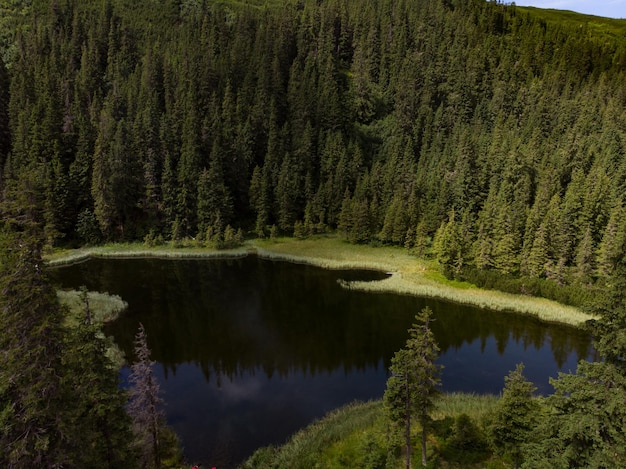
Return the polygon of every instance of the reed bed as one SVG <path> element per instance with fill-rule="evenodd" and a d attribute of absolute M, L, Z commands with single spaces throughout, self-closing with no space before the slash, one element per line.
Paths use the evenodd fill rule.
<path fill-rule="evenodd" d="M 232 258 L 244 257 L 249 254 L 248 250 L 244 248 L 231 249 L 227 250 L 219 250 L 207 248 L 193 247 L 180 247 L 164 246 L 146 247 L 144 244 L 134 243 L 128 244 L 115 244 L 98 247 L 88 248 L 66 251 L 60 251 L 47 256 L 45 258 L 47 265 L 53 267 L 69 265 L 85 261 L 91 258 L 159 258 L 163 259 Z"/>
<path fill-rule="evenodd" d="M 89 291 L 87 296 L 93 324 L 100 325 L 115 320 L 129 305 L 117 295 L 112 295 L 108 293 L 96 292 Z M 66 321 L 69 326 L 75 325 L 79 321 L 85 319 L 85 306 L 81 291 L 73 290 L 68 291 L 62 290 L 58 290 L 57 294 L 60 304 L 68 308 L 68 313 L 66 317 Z"/>
<path fill-rule="evenodd" d="M 276 240 L 256 240 L 250 243 L 259 256 L 265 258 L 310 264 L 329 269 L 365 269 L 387 271 L 393 271 L 400 270 L 426 272 L 426 262 L 409 255 L 405 250 L 395 247 L 378 247 L 350 244 L 332 236 L 323 236 L 301 240 L 289 238 L 280 238 Z"/>
<path fill-rule="evenodd" d="M 593 317 L 576 308 L 542 298 L 510 294 L 493 290 L 485 290 L 477 288 L 465 288 L 461 289 L 444 284 L 438 284 L 421 279 L 405 279 L 400 272 L 394 272 L 392 276 L 384 280 L 368 282 L 360 282 L 356 281 L 343 283 L 346 288 L 362 291 L 375 292 L 389 292 L 433 298 L 443 299 L 461 304 L 471 305 L 495 311 L 520 313 L 533 316 L 543 321 L 566 324 L 579 327 Z"/>
<path fill-rule="evenodd" d="M 500 291 L 479 289 L 466 282 L 450 281 L 439 273 L 433 263 L 413 257 L 401 248 L 352 245 L 333 237 L 325 237 L 305 240 L 280 239 L 276 241 L 258 241 L 253 244 L 260 257 L 302 263 L 306 263 L 329 269 L 368 269 L 379 270 L 391 273 L 390 277 L 381 281 L 353 282 L 341 282 L 345 288 L 371 292 L 386 292 L 442 299 L 454 302 L 502 312 L 511 312 L 533 316 L 543 321 L 570 325 L 578 327 L 593 317 L 576 308 L 542 298 L 505 293 Z"/>
<path fill-rule="evenodd" d="M 344 456 L 348 453 L 358 452 L 361 443 L 359 438 L 363 433 L 372 431 L 382 414 L 382 402 L 378 400 L 365 403 L 353 403 L 331 412 L 322 419 L 313 423 L 295 434 L 283 445 L 277 448 L 273 447 L 262 448 L 256 452 L 245 462 L 240 467 L 244 469 L 261 467 L 272 468 L 308 469 L 316 467 L 334 467 L 323 462 L 334 445 L 341 442 L 352 441 L 354 448 L 343 448 Z"/>
<path fill-rule="evenodd" d="M 442 395 L 441 399 L 437 400 L 434 408 L 430 416 L 436 420 L 442 419 L 448 417 L 455 417 L 462 414 L 466 414 L 475 421 L 480 421 L 493 411 L 499 400 L 498 396 L 488 394 L 484 395 L 469 393 L 450 393 Z"/>

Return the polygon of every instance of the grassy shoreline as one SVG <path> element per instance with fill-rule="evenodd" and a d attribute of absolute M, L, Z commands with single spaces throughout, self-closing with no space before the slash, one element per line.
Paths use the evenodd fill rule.
<path fill-rule="evenodd" d="M 283 238 L 272 240 L 248 240 L 243 247 L 227 250 L 189 246 L 175 247 L 166 245 L 162 246 L 148 247 L 141 243 L 113 244 L 97 247 L 57 251 L 44 257 L 49 266 L 61 266 L 84 261 L 90 258 L 129 258 L 146 257 L 180 259 L 185 258 L 238 258 L 253 254 L 266 259 L 308 264 L 330 269 L 368 269 L 389 272 L 391 276 L 381 281 L 369 282 L 346 282 L 346 287 L 365 291 L 398 293 L 440 299 L 503 312 L 511 312 L 533 316 L 543 321 L 565 324 L 578 327 L 592 317 L 579 309 L 542 298 L 504 293 L 499 291 L 480 289 L 466 282 L 450 281 L 440 274 L 434 262 L 414 257 L 404 249 L 397 247 L 377 247 L 349 244 L 334 236 L 322 236 L 302 240 Z"/>
<path fill-rule="evenodd" d="M 388 467 L 399 468 L 404 467 L 404 458 L 400 451 L 394 451 L 402 446 L 401 441 L 390 432 L 389 424 L 383 408 L 383 403 L 381 399 L 367 402 L 353 402 L 330 412 L 294 434 L 283 445 L 260 448 L 238 467 L 239 469 L 266 468 L 278 468 L 307 469 L 313 467 L 341 467 L 346 468 L 379 467 Z M 445 427 L 461 415 L 467 415 L 477 426 L 483 428 L 486 420 L 497 404 L 500 397 L 492 395 L 481 395 L 462 393 L 451 393 L 442 395 L 435 405 L 432 414 L 436 426 L 440 428 L 439 433 L 447 433 Z M 441 436 L 437 437 L 431 432 L 429 436 L 429 457 L 437 462 L 433 467 L 488 467 L 496 468 L 507 467 L 501 459 L 487 453 L 482 460 L 476 463 L 466 462 L 462 465 L 446 462 L 446 444 Z M 420 450 L 416 444 L 413 455 L 414 460 L 419 460 Z M 417 427 L 412 431 L 419 431 Z"/>

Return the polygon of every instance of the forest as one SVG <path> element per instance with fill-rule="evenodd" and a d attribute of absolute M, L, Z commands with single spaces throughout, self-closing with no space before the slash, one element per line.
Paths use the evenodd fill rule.
<path fill-rule="evenodd" d="M 540 14 L 537 10 L 483 0 L 288 1 L 267 4 L 170 0 L 145 2 L 56 0 L 6 2 L 0 77 L 0 161 L 3 201 L 42 226 L 47 246 L 96 244 L 105 241 L 194 238 L 200 241 L 223 235 L 228 226 L 250 236 L 267 236 L 272 232 L 301 236 L 336 230 L 352 243 L 401 244 L 421 255 L 434 254 L 447 274 L 485 285 L 505 275 L 528 280 L 509 288 L 543 295 L 538 278 L 558 286 L 575 284 L 578 297 L 562 296 L 559 301 L 581 304 L 580 292 L 606 281 L 624 250 L 626 161 L 624 157 L 626 25 L 618 20 Z"/>
<path fill-rule="evenodd" d="M 604 313 L 591 327 L 604 362 L 581 367 L 581 373 L 560 382 L 552 409 L 570 432 L 552 426 L 544 443 L 563 449 L 562 467 L 571 467 L 576 457 L 598 467 L 615 458 L 624 463 L 623 414 L 626 346 L 622 331 L 626 318 L 623 288 L 626 277 L 626 21 L 551 12 L 482 0 L 279 0 L 256 1 L 156 0 L 1 0 L 0 5 L 0 210 L 3 222 L 0 265 L 3 317 L 23 333 L 30 325 L 10 315 L 35 298 L 25 285 L 45 291 L 40 307 L 58 313 L 37 270 L 40 250 L 136 240 L 154 243 L 192 239 L 201 244 L 235 237 L 306 236 L 336 232 L 352 243 L 404 246 L 417 256 L 433 256 L 446 276 L 505 291 L 544 296 Z M 602 383 L 603 394 L 582 393 L 577 403 L 567 397 L 581 383 Z M 574 429 L 584 403 L 597 410 L 587 423 L 593 435 Z M 12 337 L 3 338 L 0 351 L 12 350 Z M 0 397 L 16 390 L 1 384 Z M 14 268 L 27 273 L 22 280 L 11 274 Z M 43 347 L 56 348 L 52 335 Z M 52 443 L 32 443 L 40 451 Z M 9 418 L 1 407 L 0 423 Z M 21 304 L 9 295 L 23 295 Z"/>

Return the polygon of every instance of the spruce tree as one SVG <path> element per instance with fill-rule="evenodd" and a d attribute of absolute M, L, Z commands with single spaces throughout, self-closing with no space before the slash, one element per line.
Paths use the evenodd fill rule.
<path fill-rule="evenodd" d="M 66 313 L 59 305 L 56 293 L 46 279 L 40 254 L 39 245 L 23 231 L 18 232 L 3 228 L 0 234 L 0 322 L 4 325 L 0 334 L 0 348 L 3 358 L 3 365 L 0 370 L 0 466 L 5 467 L 64 467 L 135 468 L 135 459 L 129 448 L 130 436 L 130 421 L 125 411 L 126 395 L 119 389 L 117 368 L 111 364 L 105 354 L 106 348 L 95 327 L 85 323 L 71 329 L 62 325 Z"/>
<path fill-rule="evenodd" d="M 67 403 L 63 384 L 61 312 L 54 291 L 46 279 L 40 255 L 39 244 L 23 232 L 17 233 L 3 227 L 0 231 L 0 322 L 2 326 L 0 333 L 0 352 L 2 359 L 0 370 L 0 467 L 61 467 L 71 461 L 71 455 L 68 447 L 72 432 L 67 420 Z"/>
<path fill-rule="evenodd" d="M 390 369 L 391 375 L 387 382 L 387 386 L 384 396 L 384 403 L 387 414 L 393 423 L 403 428 L 404 432 L 406 468 L 411 468 L 411 457 L 412 449 L 411 436 L 413 419 L 417 421 L 421 428 L 421 459 L 423 467 L 427 465 L 426 444 L 426 439 L 431 419 L 429 414 L 439 393 L 440 377 L 441 366 L 435 363 L 439 350 L 430 327 L 430 323 L 432 319 L 432 312 L 427 306 L 415 317 L 417 321 L 409 331 L 409 337 L 404 348 L 400 350 L 394 355 Z"/>
<path fill-rule="evenodd" d="M 624 335 L 626 328 L 626 263 L 623 259 L 615 264 L 613 275 L 608 279 L 606 292 L 591 312 L 598 318 L 589 322 L 588 326 L 594 338 L 594 345 L 602 361 L 593 362 L 581 361 L 575 373 L 559 373 L 558 379 L 552 379 L 551 383 L 555 388 L 555 392 L 547 401 L 552 410 L 540 429 L 542 440 L 530 448 L 534 465 L 559 468 L 622 467 L 626 466 L 626 434 L 622 425 L 626 420 L 626 339 Z"/>
<path fill-rule="evenodd" d="M 131 419 L 125 409 L 128 394 L 119 387 L 118 369 L 106 355 L 107 345 L 98 328 L 90 323 L 90 310 L 86 303 L 87 320 L 68 331 L 64 346 L 63 362 L 66 374 L 65 385 L 72 393 L 65 398 L 72 403 L 71 410 L 67 423 L 73 431 L 71 441 L 68 442 L 74 455 L 72 465 L 76 467 L 112 469 L 120 468 L 133 468 L 137 466 L 137 457 L 132 448 L 132 440 Z"/>
<path fill-rule="evenodd" d="M 539 405 L 532 395 L 537 389 L 532 382 L 527 381 L 523 374 L 524 364 L 518 364 L 515 370 L 510 372 L 505 378 L 505 387 L 493 415 L 489 430 L 492 440 L 497 452 L 513 459 L 514 467 L 517 469 L 522 461 L 523 445 L 530 440 L 538 422 Z"/>
<path fill-rule="evenodd" d="M 131 373 L 129 379 L 132 384 L 128 406 L 128 412 L 132 419 L 136 447 L 140 454 L 140 463 L 142 467 L 152 469 L 159 469 L 164 466 L 164 459 L 176 462 L 180 460 L 180 450 L 176 436 L 171 429 L 167 428 L 163 407 L 164 403 L 160 386 L 153 372 L 154 363 L 150 358 L 150 350 L 147 343 L 147 336 L 144 326 L 140 324 L 138 332 L 134 338 L 136 361 L 131 367 Z"/>
<path fill-rule="evenodd" d="M 11 145 L 8 108 L 9 102 L 9 91 L 10 85 L 9 76 L 3 61 L 0 56 L 0 195 L 3 190 L 3 179 L 4 167 Z"/>

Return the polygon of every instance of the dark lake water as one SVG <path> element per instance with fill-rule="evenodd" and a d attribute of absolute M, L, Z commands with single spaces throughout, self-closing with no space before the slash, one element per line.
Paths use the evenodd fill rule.
<path fill-rule="evenodd" d="M 54 282 L 64 288 L 86 288 L 120 295 L 130 306 L 120 319 L 106 328 L 128 357 L 132 357 L 132 343 L 140 321 L 144 324 L 164 396 L 168 421 L 182 439 L 188 461 L 206 466 L 234 467 L 259 447 L 284 442 L 289 436 L 329 411 L 352 401 L 381 398 L 384 392 L 389 362 L 395 351 L 403 346 L 414 317 L 425 305 L 434 311 L 433 331 L 441 350 L 442 390 L 498 394 L 504 385 L 504 376 L 520 362 L 525 364 L 525 375 L 545 394 L 553 392 L 548 380 L 560 371 L 575 371 L 578 361 L 589 357 L 593 351 L 589 336 L 573 328 L 544 324 L 530 317 L 487 311 L 437 300 L 390 294 L 366 293 L 342 289 L 336 280 L 374 280 L 385 276 L 378 272 L 325 270 L 311 266 L 249 258 L 224 260 L 98 259 L 49 271 Z"/>

